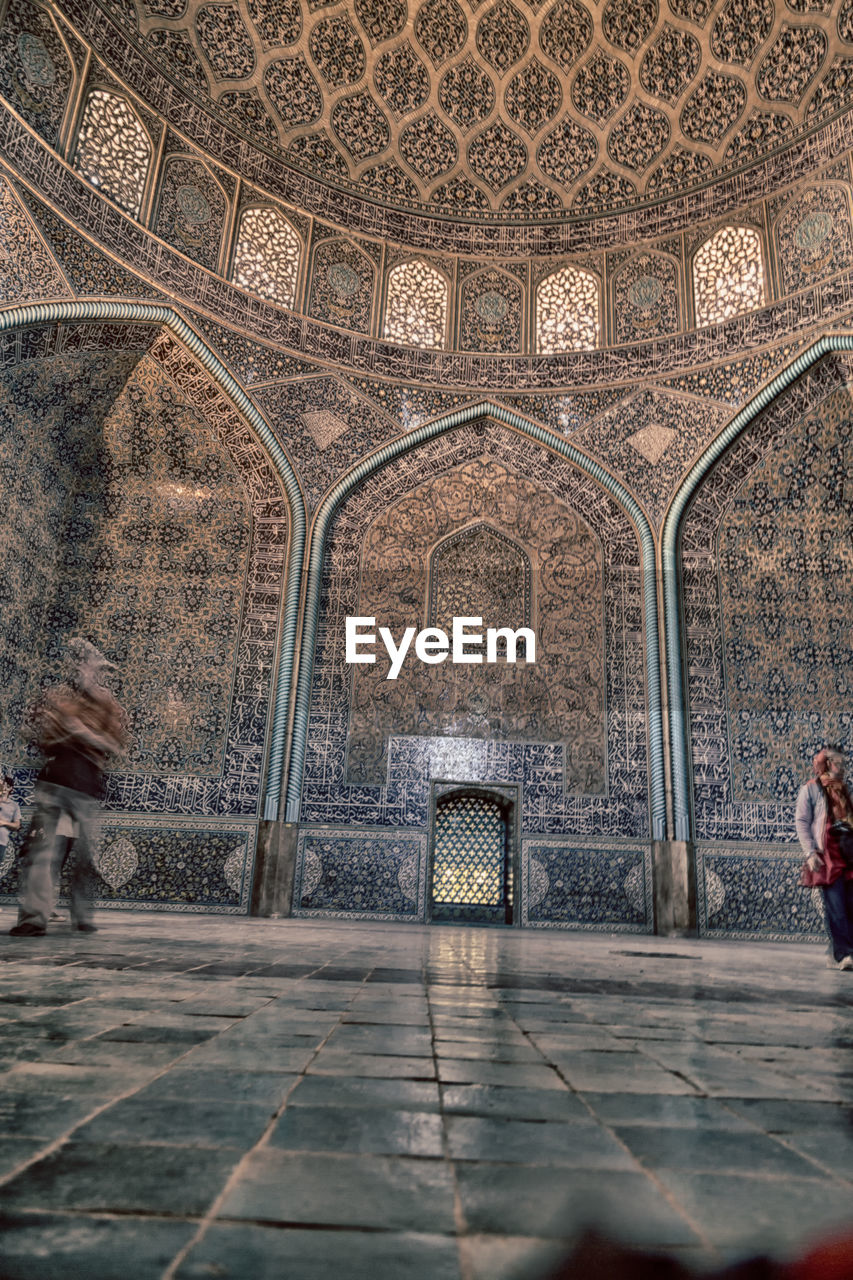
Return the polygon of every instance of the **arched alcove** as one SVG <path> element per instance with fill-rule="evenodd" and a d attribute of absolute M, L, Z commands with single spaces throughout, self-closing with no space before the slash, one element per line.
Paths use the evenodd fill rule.
<path fill-rule="evenodd" d="M 638 865 L 641 878 L 649 872 L 643 848 L 649 828 L 645 774 L 645 657 L 637 633 L 625 634 L 623 610 L 639 606 L 643 587 L 640 548 L 629 521 L 602 485 L 531 438 L 498 425 L 487 410 L 482 421 L 465 426 L 452 424 L 349 489 L 323 543 L 316 532 L 311 561 L 325 584 L 316 602 L 320 637 L 310 689 L 305 672 L 296 704 L 307 691 L 310 722 L 301 805 L 295 908 L 298 914 L 322 911 L 361 916 L 360 902 L 370 902 L 369 916 L 422 918 L 430 786 L 432 778 L 486 786 L 499 779 L 521 788 L 522 831 L 554 848 L 557 859 L 571 859 L 565 837 L 575 836 L 603 874 L 614 858 Z M 421 626 L 430 616 L 429 570 L 465 533 L 492 549 L 515 544 L 510 557 L 528 556 L 540 603 L 556 593 L 537 622 L 544 655 L 562 667 L 567 699 L 561 703 L 555 666 L 555 720 L 527 718 L 526 697 L 510 698 L 505 729 L 484 727 L 480 737 L 436 728 L 450 681 L 435 680 L 421 690 L 419 673 L 383 681 L 389 665 L 383 658 L 352 673 L 344 663 L 346 617 L 371 616 L 398 636 L 402 625 Z M 565 725 L 582 710 L 595 645 L 572 644 L 567 637 L 586 615 L 598 618 L 602 666 L 592 718 L 607 754 L 600 771 L 589 734 L 566 741 Z M 406 910 L 401 911 L 388 857 L 387 827 L 397 827 L 394 856 L 417 866 Z M 588 544 L 592 555 L 587 583 L 578 552 Z M 558 926 L 562 922 L 542 903 L 539 922 Z M 353 764 L 370 758 L 370 773 L 352 777 Z M 615 538 L 620 548 L 619 569 L 608 572 Z M 631 748 L 627 742 L 616 726 L 630 723 Z M 320 883 L 327 885 L 322 908 L 315 894 Z M 389 885 L 384 907 L 376 885 Z M 550 535 L 560 563 L 547 549 Z"/>
<path fill-rule="evenodd" d="M 101 896 L 109 902 L 240 913 L 248 904 L 273 688 L 279 602 L 283 591 L 288 525 L 287 503 L 273 467 L 235 407 L 164 324 L 73 324 L 75 306 L 58 304 L 50 310 L 72 322 L 59 327 L 47 313 L 39 327 L 29 311 L 17 360 L 5 363 L 4 445 L 6 469 L 21 465 L 21 481 L 9 498 L 10 567 L 16 596 L 4 611 L 3 755 L 25 796 L 36 771 L 19 733 L 28 707 L 43 683 L 58 678 L 68 637 L 87 634 L 117 663 L 117 692 L 130 714 L 133 741 L 128 756 L 111 774 L 105 804 Z M 267 594 L 265 604 L 257 594 L 263 580 Z M 9 894 L 14 886 L 7 878 L 0 891 Z"/>
<path fill-rule="evenodd" d="M 818 343 L 790 366 L 725 429 L 690 474 L 674 504 L 663 535 L 666 560 L 680 542 L 680 562 L 672 583 L 683 579 L 684 671 L 674 661 L 680 645 L 673 598 L 667 603 L 667 645 L 671 688 L 685 688 L 685 707 L 673 698 L 672 730 L 676 817 L 680 834 L 694 833 L 700 929 L 710 934 L 768 937 L 820 936 L 821 927 L 811 902 L 797 886 L 801 857 L 793 825 L 794 800 L 816 750 L 826 740 L 849 745 L 849 718 L 844 708 L 849 654 L 850 505 L 840 484 L 853 425 L 849 339 L 830 337 Z"/>

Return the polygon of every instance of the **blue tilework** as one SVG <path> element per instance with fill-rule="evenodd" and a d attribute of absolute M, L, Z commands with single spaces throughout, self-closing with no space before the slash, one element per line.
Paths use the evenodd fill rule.
<path fill-rule="evenodd" d="M 642 839 L 648 831 L 645 714 L 638 549 L 633 532 L 610 498 L 568 464 L 496 425 L 479 423 L 451 432 L 371 477 L 342 508 L 329 542 L 318 651 L 316 657 L 301 817 L 305 823 L 344 828 L 400 826 L 427 829 L 430 778 L 460 781 L 521 781 L 524 831 L 590 837 L 607 835 Z M 565 789 L 563 749 L 553 743 L 396 736 L 389 743 L 387 782 L 382 785 L 351 785 L 344 780 L 350 679 L 344 663 L 343 617 L 359 613 L 359 568 L 362 540 L 377 511 L 422 480 L 484 454 L 502 461 L 578 510 L 600 535 L 604 549 L 604 616 L 606 652 L 607 786 L 606 795 L 573 794 Z"/>
<path fill-rule="evenodd" d="M 776 848 L 713 844 L 699 844 L 696 849 L 697 887 L 700 932 L 706 936 L 761 938 L 768 941 L 805 940 L 823 941 L 826 935 L 813 892 L 799 886 L 802 858 L 783 846 Z"/>
<path fill-rule="evenodd" d="M 425 897 L 426 835 L 402 830 L 396 832 L 308 828 L 300 831 L 298 846 L 298 869 L 294 895 L 295 915 L 336 913 L 359 919 L 400 919 L 423 918 Z"/>
<path fill-rule="evenodd" d="M 711 869 L 733 880 L 728 905 L 715 914 L 699 899 L 703 928 L 768 936 L 797 933 L 808 914 L 795 887 L 800 863 L 793 825 L 795 797 L 817 747 L 827 740 L 849 750 L 853 737 L 845 680 L 850 668 L 848 571 L 844 552 L 849 540 L 850 505 L 839 478 L 842 453 L 853 426 L 849 388 L 850 357 L 828 357 L 796 383 L 749 428 L 704 482 L 684 520 L 682 543 L 687 672 L 693 761 L 695 826 L 698 839 L 709 851 L 718 843 L 795 847 L 789 856 L 771 857 L 761 848 L 757 862 L 730 860 Z M 757 878 L 754 891 L 744 884 L 750 875 Z"/>
<path fill-rule="evenodd" d="M 539 839 L 527 839 L 522 846 L 523 888 L 523 923 L 539 927 L 555 926 L 629 930 L 635 932 L 651 932 L 653 928 L 650 852 L 645 846 L 602 845 L 591 847 L 579 842 L 564 840 L 550 842 Z"/>
<path fill-rule="evenodd" d="M 245 914 L 248 908 L 256 835 L 256 825 L 213 823 L 190 824 L 131 818 L 107 819 L 98 824 L 95 863 L 99 871 L 95 890 L 97 903 L 102 906 L 212 913 Z M 0 901 L 11 903 L 18 888 L 18 859 L 9 856 L 0 859 Z M 60 892 L 62 903 L 67 895 L 67 876 L 63 876 Z M 26 810 L 22 827 L 24 833 L 30 816 Z"/>

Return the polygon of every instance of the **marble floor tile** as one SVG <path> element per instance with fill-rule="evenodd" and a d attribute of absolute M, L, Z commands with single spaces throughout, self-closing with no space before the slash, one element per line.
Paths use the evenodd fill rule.
<path fill-rule="evenodd" d="M 708 1239 L 730 1256 L 741 1253 L 747 1238 L 752 1252 L 789 1253 L 796 1244 L 810 1243 L 851 1228 L 851 1204 L 850 1185 L 834 1184 L 818 1177 L 812 1180 L 727 1173 L 690 1173 L 660 1170 L 657 1175 L 676 1201 Z"/>
<path fill-rule="evenodd" d="M 200 1148 L 217 1147 L 247 1150 L 258 1142 L 270 1123 L 270 1108 L 264 1104 L 233 1100 L 224 1108 L 221 1099 L 192 1097 L 170 1098 L 154 1097 L 148 1092 L 114 1103 L 94 1118 L 76 1128 L 73 1135 L 75 1142 L 111 1143 L 132 1145 L 162 1143 L 171 1146 Z"/>
<path fill-rule="evenodd" d="M 442 1106 L 445 1113 L 503 1117 L 534 1121 L 589 1122 L 590 1114 L 578 1095 L 565 1088 L 518 1088 L 510 1086 L 485 1084 L 444 1084 L 442 1088 Z"/>
<path fill-rule="evenodd" d="M 380 1111 L 350 1107 L 329 1107 L 289 1106 L 277 1122 L 269 1138 L 270 1147 L 293 1151 L 360 1152 L 388 1155 L 404 1155 L 439 1158 L 443 1155 L 442 1121 L 440 1115 L 422 1111 L 409 1111 L 386 1108 Z"/>
<path fill-rule="evenodd" d="M 330 1280 L 331 1276 L 349 1280 L 374 1280 L 378 1277 L 417 1277 L 426 1280 L 461 1280 L 456 1242 L 452 1237 L 416 1232 L 362 1232 L 349 1230 L 317 1231 L 273 1228 L 253 1225 L 219 1225 L 214 1223 L 177 1269 L 176 1280 L 276 1280 L 292 1277 L 297 1280 Z"/>
<path fill-rule="evenodd" d="M 3 1213 L 1 1251 L 3 1280 L 78 1280 L 114 1280 L 118 1277 L 130 1277 L 134 1280 L 160 1280 L 172 1261 L 194 1236 L 197 1227 L 193 1222 L 152 1218 L 69 1217 L 44 1213 Z"/>
<path fill-rule="evenodd" d="M 412 1057 L 390 1054 L 347 1053 L 328 1048 L 313 1059 L 308 1068 L 308 1074 L 346 1076 L 353 1075 L 372 1076 L 383 1078 L 432 1079 L 436 1078 L 436 1067 L 432 1056 Z"/>
<path fill-rule="evenodd" d="M 205 1213 L 241 1155 L 239 1151 L 227 1149 L 196 1149 L 156 1145 L 68 1142 L 18 1174 L 3 1186 L 3 1210 L 36 1208 L 194 1216 Z"/>
<path fill-rule="evenodd" d="M 442 1083 L 507 1085 L 516 1088 L 561 1089 L 565 1086 L 557 1073 L 550 1067 L 541 1062 L 537 1064 L 487 1061 L 474 1059 L 439 1058 L 437 1063 L 439 1079 Z"/>
<path fill-rule="evenodd" d="M 702 1243 L 686 1218 L 643 1173 L 618 1170 L 592 1171 L 564 1168 L 496 1165 L 457 1164 L 460 1203 L 469 1230 L 473 1232 L 571 1239 L 578 1231 L 590 1225 L 615 1232 L 647 1247 Z"/>
<path fill-rule="evenodd" d="M 534 1121 L 495 1117 L 455 1115 L 446 1119 L 448 1155 L 454 1160 L 474 1161 L 543 1166 L 562 1166 L 594 1170 L 613 1169 L 637 1171 L 637 1162 L 613 1136 L 591 1120 L 587 1123 L 562 1124 L 555 1121 Z"/>
<path fill-rule="evenodd" d="M 218 1210 L 219 1218 L 277 1222 L 288 1225 L 354 1227 L 402 1231 L 431 1231 L 446 1234 L 455 1231 L 453 1181 L 451 1170 L 444 1161 L 358 1154 L 294 1153 L 267 1147 L 254 1152 L 243 1167 L 239 1181 L 226 1195 Z"/>
<path fill-rule="evenodd" d="M 390 1108 L 436 1112 L 440 1110 L 439 1088 L 435 1081 L 374 1077 L 323 1075 L 303 1076 L 288 1100 L 288 1106 L 356 1107 L 371 1110 Z"/>
<path fill-rule="evenodd" d="M 270 920 L 103 910 L 95 937 L 79 939 L 64 927 L 30 946 L 0 933 L 0 1273 L 6 1279 L 175 1280 L 216 1276 L 258 1280 L 352 1280 L 541 1280 L 589 1225 L 700 1268 L 770 1250 L 781 1256 L 802 1251 L 821 1230 L 852 1225 L 853 979 L 824 969 L 822 948 L 612 935 L 312 920 Z"/>
<path fill-rule="evenodd" d="M 756 1131 L 747 1118 L 731 1110 L 727 1102 L 693 1095 L 622 1093 L 600 1093 L 584 1091 L 582 1097 L 597 1118 L 612 1126 L 648 1126 L 654 1128 L 742 1130 L 748 1133 Z"/>
<path fill-rule="evenodd" d="M 781 1143 L 766 1135 L 730 1129 L 694 1127 L 686 1131 L 672 1127 L 628 1126 L 614 1126 L 613 1131 L 645 1168 L 652 1169 L 682 1169 L 686 1171 L 738 1173 L 748 1169 L 751 1174 L 798 1178 L 816 1177 L 819 1173 L 809 1162 Z"/>

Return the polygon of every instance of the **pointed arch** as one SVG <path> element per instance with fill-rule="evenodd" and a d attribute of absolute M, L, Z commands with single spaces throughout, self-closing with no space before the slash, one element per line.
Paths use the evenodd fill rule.
<path fill-rule="evenodd" d="M 610 284 L 613 320 L 615 327 L 614 341 L 618 344 L 669 335 L 678 331 L 682 325 L 679 282 L 680 264 L 674 256 L 656 249 L 644 250 L 632 255 L 614 274 Z"/>
<path fill-rule="evenodd" d="M 691 754 L 688 737 L 684 655 L 682 649 L 682 599 L 680 585 L 680 544 L 683 521 L 690 504 L 712 469 L 726 451 L 755 420 L 767 408 L 827 354 L 853 351 L 853 335 L 826 335 L 813 344 L 754 396 L 708 447 L 691 469 L 673 498 L 663 525 L 661 557 L 663 580 L 663 619 L 669 714 L 669 744 L 673 799 L 674 835 L 676 840 L 692 839 L 693 828 L 689 766 Z"/>
<path fill-rule="evenodd" d="M 315 241 L 312 246 L 307 311 L 314 318 L 358 332 L 369 334 L 373 309 L 377 272 L 376 265 L 360 245 L 343 235 L 331 235 Z"/>
<path fill-rule="evenodd" d="M 460 350 L 514 352 L 522 351 L 523 318 L 525 313 L 525 289 L 521 281 L 511 273 L 496 266 L 484 266 L 468 275 L 459 286 L 457 303 L 458 321 L 458 344 Z"/>
<path fill-rule="evenodd" d="M 813 286 L 817 279 L 824 279 L 838 271 L 848 269 L 853 258 L 853 230 L 851 226 L 850 197 L 846 184 L 838 182 L 817 182 L 793 193 L 772 221 L 772 234 L 779 266 L 780 286 L 784 295 Z"/>
<path fill-rule="evenodd" d="M 263 819 L 275 820 L 279 815 L 292 678 L 294 664 L 306 531 L 305 505 L 299 482 L 286 454 L 258 409 L 211 349 L 178 313 L 168 306 L 110 301 L 48 302 L 0 310 L 0 333 L 41 323 L 104 320 L 160 325 L 168 328 L 198 361 L 249 424 L 266 452 L 281 482 L 288 508 L 290 535 L 284 596 L 284 605 L 277 656 L 277 671 L 263 810 Z"/>
<path fill-rule="evenodd" d="M 306 596 L 300 645 L 301 660 L 295 697 L 292 738 L 286 797 L 285 821 L 298 821 L 306 756 L 314 655 L 320 616 L 322 576 L 328 538 L 334 518 L 342 504 L 367 478 L 402 455 L 456 428 L 480 419 L 492 419 L 561 455 L 606 490 L 629 518 L 638 536 L 641 553 L 644 627 L 646 640 L 645 671 L 649 742 L 650 811 L 653 839 L 664 839 L 666 826 L 666 807 L 655 547 L 651 526 L 639 505 L 623 485 L 601 465 L 551 431 L 525 419 L 505 407 L 489 402 L 477 402 L 420 426 L 365 458 L 335 485 L 320 506 L 312 527 L 308 557 Z"/>

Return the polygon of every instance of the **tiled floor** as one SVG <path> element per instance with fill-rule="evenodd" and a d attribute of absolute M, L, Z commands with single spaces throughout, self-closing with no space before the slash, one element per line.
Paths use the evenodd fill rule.
<path fill-rule="evenodd" d="M 60 923 L 43 940 L 7 937 L 14 915 L 6 909 L 0 922 L 0 1119 L 1 1275 L 7 1280 L 194 1278 L 492 1280 L 543 1276 L 583 1225 L 593 1221 L 625 1238 L 709 1267 L 764 1249 L 782 1256 L 853 1220 L 853 1019 L 853 974 L 827 971 L 821 949 L 565 933 L 103 912 L 97 935 L 72 934 Z"/>

